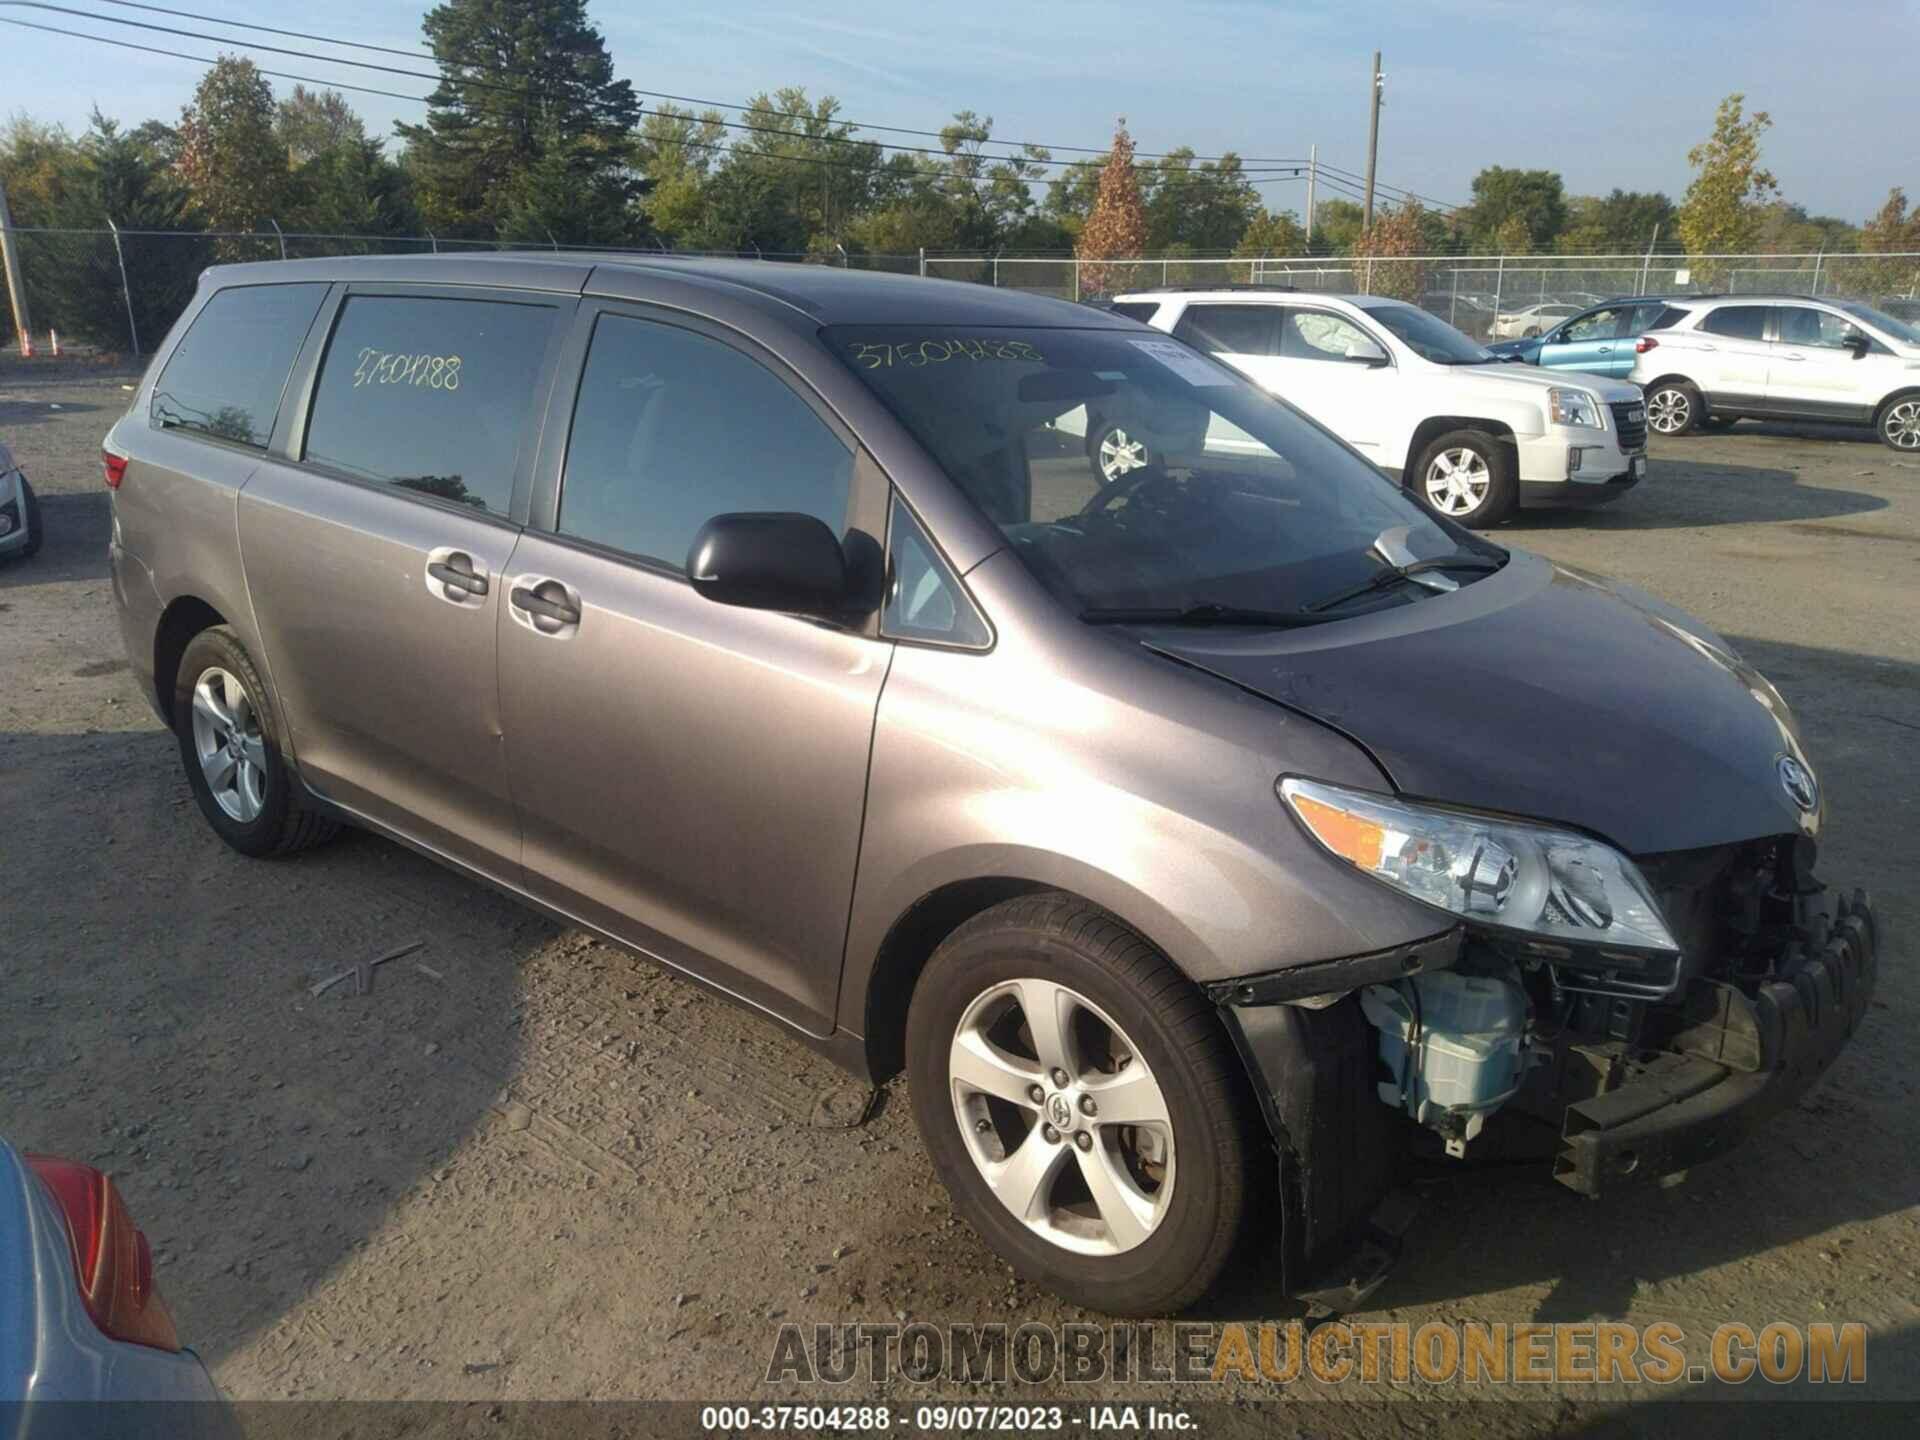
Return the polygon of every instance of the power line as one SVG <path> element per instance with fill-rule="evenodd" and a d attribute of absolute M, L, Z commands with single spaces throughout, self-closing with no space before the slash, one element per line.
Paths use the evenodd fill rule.
<path fill-rule="evenodd" d="M 403 49 L 230 19 L 132 0 L 95 0 L 120 7 L 266 33 L 405 58 L 441 61 L 433 52 L 416 49 Z M 630 86 L 634 94 L 675 103 L 746 113 L 764 113 L 775 119 L 801 119 L 817 123 L 822 117 L 807 111 L 756 110 L 755 106 Z M 1183 156 L 1174 152 L 1135 151 L 1137 157 L 1144 159 L 1185 158 L 1197 163 L 1218 163 L 1232 157 L 1243 166 L 1295 167 L 1304 162 L 1291 158 L 1192 154 Z M 1092 155 L 1106 155 L 1111 148 L 988 138 L 981 143 Z M 944 131 L 844 119 L 835 122 L 858 129 L 944 140 Z M 1417 199 L 1437 209 L 1452 210 L 1461 207 L 1380 180 L 1376 188 Z M 1358 183 L 1362 178 L 1359 174 L 1319 161 L 1321 171 L 1332 171 Z M 889 146 L 885 148 L 922 153 L 937 153 L 919 147 Z M 197 38 L 244 45 L 246 42 L 196 34 Z M 759 128 L 721 120 L 731 128 L 754 129 Z M 115 21 L 113 17 L 97 16 L 109 23 L 137 23 Z M 459 80 L 452 83 L 485 84 L 475 80 Z M 1159 167 L 1135 165 L 1136 170 L 1153 170 Z M 446 77 L 417 76 L 445 81 Z M 351 64 L 355 62 L 340 60 L 333 63 Z M 311 57 L 332 61 L 334 57 Z M 1082 162 L 1053 162 L 1068 165 Z M 856 140 L 852 143 L 875 143 Z M 1266 173 L 1252 170 L 1243 173 Z"/>

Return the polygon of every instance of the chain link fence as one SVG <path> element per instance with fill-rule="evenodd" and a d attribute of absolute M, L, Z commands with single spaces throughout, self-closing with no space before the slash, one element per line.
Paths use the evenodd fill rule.
<path fill-rule="evenodd" d="M 1657 253 L 1577 256 L 1248 257 L 1180 255 L 1096 262 L 1069 257 L 962 254 L 851 254 L 837 247 L 809 252 L 673 252 L 881 270 L 1026 290 L 1076 301 L 1172 285 L 1265 285 L 1392 296 L 1418 304 L 1479 340 L 1517 338 L 1548 327 L 1579 308 L 1621 295 L 1786 292 L 1876 302 L 1920 296 L 1920 253 L 1681 256 Z M 555 245 L 548 247 L 423 236 L 377 236 L 270 231 L 181 232 L 15 228 L 11 233 L 22 269 L 37 350 L 57 331 L 64 342 L 140 356 L 155 347 L 191 299 L 201 272 L 210 265 L 287 258 L 544 249 L 660 257 L 665 250 Z M 0 306 L 0 343 L 14 344 L 10 314 Z"/>
<path fill-rule="evenodd" d="M 376 236 L 283 231 L 215 232 L 62 229 L 15 227 L 10 233 L 24 281 L 34 352 L 46 353 L 56 333 L 62 345 L 140 357 L 155 348 L 193 297 L 200 275 L 208 266 L 256 261 L 344 256 L 479 253 L 503 251 L 616 254 L 658 259 L 665 254 L 693 254 L 883 270 L 905 274 L 925 273 L 921 254 L 863 255 L 832 249 L 804 253 L 667 251 L 664 247 L 548 246 L 427 236 Z M 11 314 L 0 279 L 0 348 L 18 348 Z"/>
<path fill-rule="evenodd" d="M 927 257 L 925 273 L 1082 300 L 1171 285 L 1270 286 L 1320 291 L 1385 295 L 1415 303 L 1480 340 L 1524 337 L 1590 305 L 1619 296 L 1772 292 L 1880 302 L 1920 297 L 1920 253 L 1732 255 L 1696 256 L 1647 254 L 1560 256 L 1537 255 L 1368 257 L 1170 257 L 1099 262 L 1062 258 L 944 255 Z"/>

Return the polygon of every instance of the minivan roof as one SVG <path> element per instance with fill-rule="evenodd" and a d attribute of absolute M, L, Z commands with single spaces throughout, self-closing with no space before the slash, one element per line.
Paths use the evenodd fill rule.
<path fill-rule="evenodd" d="M 1090 307 L 1014 289 L 817 264 L 603 252 L 506 251 L 489 253 L 340 257 L 247 263 L 209 268 L 205 278 L 218 286 L 303 281 L 486 285 L 642 299 L 650 278 L 708 290 L 737 304 L 744 300 L 766 310 L 799 311 L 821 324 L 1017 325 L 1090 328 L 1133 328 L 1132 323 Z"/>

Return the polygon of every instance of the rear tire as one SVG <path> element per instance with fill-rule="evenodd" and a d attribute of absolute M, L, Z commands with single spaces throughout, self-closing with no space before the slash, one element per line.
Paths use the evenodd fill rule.
<path fill-rule="evenodd" d="M 1507 444 L 1485 431 L 1464 429 L 1442 434 L 1427 445 L 1413 467 L 1409 484 L 1429 506 L 1454 521 L 1478 529 L 1493 527 L 1508 518 L 1517 505 L 1518 493 L 1513 452 Z"/>
<path fill-rule="evenodd" d="M 1883 409 L 1876 423 L 1876 429 L 1883 443 L 1906 454 L 1920 451 L 1920 392 L 1894 396 Z"/>
<path fill-rule="evenodd" d="M 246 650 L 230 629 L 221 625 L 199 632 L 187 645 L 178 667 L 172 715 L 188 781 L 206 821 L 230 847 L 249 857 L 260 858 L 290 854 L 320 843 L 336 834 L 339 824 L 307 804 L 285 762 L 269 692 Z"/>
<path fill-rule="evenodd" d="M 44 528 L 41 509 L 36 494 L 23 473 L 20 478 L 20 485 L 23 498 L 23 518 L 27 532 L 27 540 L 20 553 L 23 558 L 30 558 L 41 550 L 44 539 Z"/>
<path fill-rule="evenodd" d="M 1168 1315 L 1192 1305 L 1215 1284 L 1233 1257 L 1249 1213 L 1251 1113 L 1241 1070 L 1210 1004 L 1159 953 L 1110 914 L 1072 895 L 1050 892 L 1016 898 L 977 915 L 954 932 L 929 959 L 911 1001 L 906 1040 L 913 1109 L 927 1150 L 961 1217 L 1021 1276 L 1091 1310 L 1130 1316 Z"/>
<path fill-rule="evenodd" d="M 1659 381 L 1645 393 L 1647 424 L 1654 433 L 1669 437 L 1676 437 L 1692 433 L 1698 429 L 1707 413 L 1703 398 L 1696 387 L 1684 380 Z"/>

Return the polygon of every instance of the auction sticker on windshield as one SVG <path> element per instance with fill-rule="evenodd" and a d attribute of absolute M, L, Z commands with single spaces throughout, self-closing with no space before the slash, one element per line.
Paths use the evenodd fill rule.
<path fill-rule="evenodd" d="M 1131 344 L 1196 386 L 1226 386 L 1235 383 L 1232 375 L 1211 364 L 1175 340 L 1129 340 Z"/>

